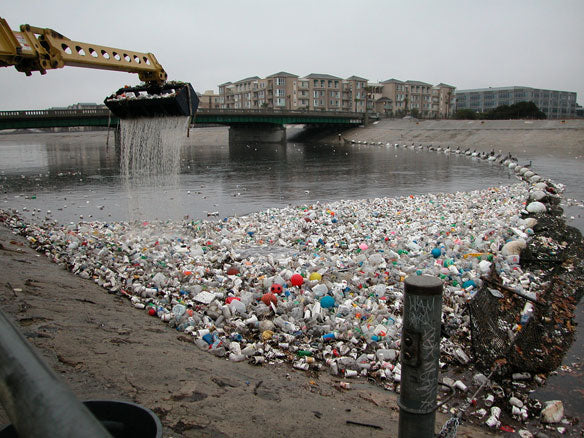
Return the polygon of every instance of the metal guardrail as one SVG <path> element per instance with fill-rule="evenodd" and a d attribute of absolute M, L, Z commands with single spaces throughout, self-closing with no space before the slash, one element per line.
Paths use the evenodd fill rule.
<path fill-rule="evenodd" d="M 274 124 L 278 125 L 293 124 L 318 124 L 333 125 L 343 124 L 358 125 L 367 119 L 364 113 L 333 111 L 319 111 L 272 109 L 215 109 L 199 108 L 193 119 L 193 124 L 224 124 L 228 125 L 255 124 Z M 119 119 L 106 108 L 93 108 L 89 109 L 63 109 L 0 111 L 0 130 L 12 129 L 68 127 L 95 126 L 107 127 L 118 125 Z M 368 114 L 367 118 L 372 119 L 372 115 Z"/>
<path fill-rule="evenodd" d="M 338 117 L 343 118 L 347 117 L 354 118 L 363 118 L 365 113 L 334 111 L 318 111 L 296 110 L 272 109 L 219 109 L 199 108 L 196 114 L 215 115 L 251 115 L 266 116 L 270 115 L 287 116 L 307 116 Z M 87 117 L 113 116 L 109 109 L 94 108 L 96 109 L 64 109 L 42 110 L 26 110 L 0 111 L 0 118 L 9 119 L 35 118 L 44 117 L 50 118 L 69 117 Z"/>
<path fill-rule="evenodd" d="M 260 115 L 297 116 L 316 116 L 329 117 L 352 118 L 363 118 L 366 114 L 357 112 L 333 111 L 316 111 L 300 110 L 278 109 L 219 109 L 199 108 L 196 114 L 217 114 L 240 115 Z"/>
<path fill-rule="evenodd" d="M 38 356 L 15 325 L 0 311 L 0 399 L 14 427 L 20 436 L 37 438 L 48 437 L 73 437 L 97 438 L 112 437 L 109 433 L 90 411 L 78 400 L 70 389 L 58 380 L 55 374 Z"/>
<path fill-rule="evenodd" d="M 89 117 L 107 117 L 113 114 L 107 109 L 102 109 L 97 108 L 93 109 L 67 109 L 45 110 L 26 110 L 4 111 L 0 111 L 0 118 L 9 119 L 21 119 L 32 118 L 37 119 L 42 117 L 51 118 Z"/>

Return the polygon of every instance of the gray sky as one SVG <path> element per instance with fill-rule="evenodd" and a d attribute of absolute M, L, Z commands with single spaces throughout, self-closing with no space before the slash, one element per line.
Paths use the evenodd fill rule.
<path fill-rule="evenodd" d="M 218 84 L 257 75 L 263 77 L 283 70 L 301 76 L 313 73 L 326 73 L 345 78 L 354 74 L 375 82 L 392 78 L 418 80 L 434 84 L 443 82 L 461 89 L 518 85 L 577 92 L 579 105 L 584 103 L 584 0 L 443 0 L 437 1 L 407 0 L 245 0 L 168 0 L 164 1 L 134 0 L 101 1 L 29 0 L 2 2 L 0 14 L 15 31 L 22 23 L 51 28 L 74 40 L 155 54 L 171 79 L 191 82 L 198 92 L 217 88 Z M 0 68 L 0 110 L 39 109 L 81 102 L 102 102 L 107 95 L 126 84 L 138 84 L 138 76 L 134 74 L 70 67 L 28 77 L 11 68 Z"/>

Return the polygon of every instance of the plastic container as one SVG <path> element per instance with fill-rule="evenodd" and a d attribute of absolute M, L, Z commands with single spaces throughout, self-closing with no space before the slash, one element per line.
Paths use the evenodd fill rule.
<path fill-rule="evenodd" d="M 161 438 L 163 429 L 160 420 L 152 411 L 137 404 L 123 401 L 103 400 L 91 400 L 82 402 L 108 431 L 115 438 Z M 11 424 L 0 430 L 0 438 L 17 438 L 20 436 Z"/>

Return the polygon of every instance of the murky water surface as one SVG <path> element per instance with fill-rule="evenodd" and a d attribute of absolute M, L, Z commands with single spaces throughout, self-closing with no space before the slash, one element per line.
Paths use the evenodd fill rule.
<path fill-rule="evenodd" d="M 112 145 L 105 147 L 105 133 L 80 133 L 47 135 L 23 134 L 6 141 L 0 135 L 0 173 L 3 191 L 2 207 L 41 209 L 35 215 L 45 217 L 49 209 L 52 217 L 62 222 L 78 221 L 81 215 L 84 219 L 123 220 L 134 218 L 138 209 L 141 219 L 181 219 L 185 216 L 205 218 L 212 213 L 221 217 L 244 214 L 266 208 L 320 201 L 408 195 L 416 193 L 466 191 L 515 182 L 514 176 L 506 169 L 485 161 L 459 156 L 393 147 L 301 144 L 273 145 L 242 145 L 214 144 L 182 147 L 180 177 L 159 175 L 152 179 L 145 178 L 142 185 L 128 188 L 120 175 L 118 158 Z"/>

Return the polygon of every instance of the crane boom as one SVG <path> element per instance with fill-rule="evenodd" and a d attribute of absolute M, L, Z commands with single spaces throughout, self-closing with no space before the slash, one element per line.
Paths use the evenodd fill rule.
<path fill-rule="evenodd" d="M 51 29 L 31 26 L 27 24 L 21 26 L 19 31 L 12 31 L 4 19 L 0 17 L 0 66 L 15 66 L 17 70 L 23 72 L 28 76 L 34 71 L 38 71 L 44 75 L 48 69 L 55 69 L 71 66 L 138 73 L 140 80 L 147 82 L 165 83 L 167 74 L 152 53 L 145 53 L 81 42 L 72 40 Z"/>
<path fill-rule="evenodd" d="M 194 115 L 198 105 L 198 98 L 190 83 L 175 82 L 166 84 L 167 74 L 152 53 L 145 53 L 81 42 L 72 40 L 51 29 L 31 26 L 27 24 L 20 26 L 20 31 L 12 31 L 6 20 L 0 17 L 0 67 L 14 66 L 17 70 L 29 76 L 37 70 L 42 76 L 49 70 L 70 66 L 137 73 L 140 79 L 145 85 L 133 88 L 131 93 L 124 93 L 123 88 L 106 99 L 105 103 L 113 113 L 123 118 L 149 115 Z"/>

